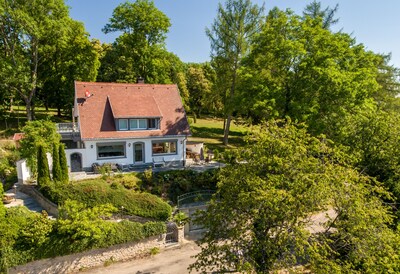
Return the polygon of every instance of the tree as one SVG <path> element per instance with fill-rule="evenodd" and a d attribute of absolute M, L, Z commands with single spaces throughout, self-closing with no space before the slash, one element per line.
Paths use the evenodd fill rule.
<path fill-rule="evenodd" d="M 331 26 L 337 24 L 339 20 L 338 18 L 335 19 L 334 17 L 338 10 L 339 5 L 337 3 L 334 8 L 331 9 L 329 6 L 323 10 L 322 10 L 321 6 L 321 2 L 318 2 L 315 0 L 314 1 L 307 5 L 303 12 L 303 17 L 305 17 L 309 16 L 310 18 L 317 19 L 322 19 L 322 27 L 325 29 L 330 29 Z"/>
<path fill-rule="evenodd" d="M 44 187 L 45 186 L 51 181 L 48 161 L 45 149 L 42 145 L 38 145 L 37 158 L 37 183 L 40 187 Z"/>
<path fill-rule="evenodd" d="M 90 41 L 82 23 L 69 18 L 64 20 L 65 24 L 64 28 L 60 30 L 61 34 L 59 38 L 49 48 L 48 56 L 40 65 L 38 69 L 38 77 L 42 84 L 38 92 L 38 96 L 43 102 L 46 107 L 56 107 L 60 117 L 62 109 L 67 110 L 69 115 L 73 106 L 74 94 L 74 81 L 96 81 L 97 71 L 100 65 L 99 58 L 100 45 L 98 40 Z"/>
<path fill-rule="evenodd" d="M 37 171 L 37 154 L 38 146 L 42 146 L 45 152 L 52 152 L 52 144 L 58 144 L 61 138 L 56 129 L 55 124 L 50 121 L 36 120 L 38 121 L 31 121 L 27 123 L 22 130 L 24 134 L 23 138 L 20 142 L 20 153 L 22 158 L 25 158 L 30 169 L 34 175 Z"/>
<path fill-rule="evenodd" d="M 234 109 L 233 102 L 236 92 L 241 59 L 249 52 L 250 46 L 250 42 L 256 33 L 260 30 L 262 15 L 264 8 L 252 4 L 250 0 L 227 0 L 224 6 L 219 3 L 218 13 L 210 29 L 206 29 L 206 33 L 210 40 L 211 44 L 211 53 L 212 61 L 216 64 L 216 68 L 217 77 L 223 80 L 225 84 L 221 85 L 220 89 L 224 96 L 225 109 L 224 113 L 226 121 L 224 124 L 224 137 L 223 142 L 227 146 L 232 114 Z"/>
<path fill-rule="evenodd" d="M 191 110 L 195 116 L 200 117 L 202 110 L 207 106 L 211 91 L 211 85 L 210 80 L 206 79 L 205 74 L 201 66 L 189 65 L 186 75 L 187 83 L 187 88 L 189 92 L 189 105 Z"/>
<path fill-rule="evenodd" d="M 191 268 L 204 271 L 222 271 L 233 270 L 251 273 L 268 273 L 282 269 L 290 269 L 301 264 L 313 273 L 339 273 L 346 272 L 363 273 L 370 270 L 372 274 L 399 270 L 399 249 L 396 242 L 400 236 L 389 228 L 392 222 L 389 210 L 382 202 L 381 197 L 389 194 L 376 182 L 351 167 L 352 161 L 344 152 L 323 136 L 313 137 L 307 133 L 306 128 L 279 121 L 263 125 L 249 140 L 249 145 L 240 149 L 230 157 L 231 161 L 220 173 L 217 192 L 205 212 L 199 214 L 198 220 L 207 232 L 199 243 L 201 250 Z M 318 212 L 324 212 L 330 209 L 336 213 L 326 219 L 317 231 L 313 230 L 313 216 Z"/>
<path fill-rule="evenodd" d="M 59 147 L 58 145 L 59 151 L 59 156 L 61 172 L 61 181 L 65 183 L 67 183 L 69 180 L 69 174 L 67 162 L 64 146 L 64 144 L 60 143 Z"/>
<path fill-rule="evenodd" d="M 237 104 L 243 107 L 241 112 L 255 121 L 289 117 L 293 120 L 308 123 L 310 131 L 316 134 L 324 133 L 331 139 L 343 125 L 346 115 L 354 112 L 363 107 L 370 107 L 374 104 L 373 97 L 379 90 L 377 61 L 381 58 L 372 52 L 366 50 L 362 44 L 356 44 L 355 40 L 345 33 L 333 33 L 323 28 L 321 20 L 309 18 L 305 20 L 289 11 L 284 12 L 274 8 L 269 14 L 261 32 L 255 40 L 252 51 L 243 63 L 242 78 Z"/>
<path fill-rule="evenodd" d="M 102 218 L 111 216 L 113 212 L 116 212 L 116 208 L 110 204 L 106 204 L 87 209 L 84 204 L 71 200 L 67 200 L 60 208 L 60 215 L 57 221 L 57 231 L 62 235 L 68 236 L 72 241 L 77 242 L 81 241 L 90 246 L 91 246 L 106 235 L 111 232 L 113 224 L 102 219 Z"/>
<path fill-rule="evenodd" d="M 33 120 L 33 101 L 38 88 L 42 85 L 38 78 L 38 69 L 43 61 L 48 57 L 48 51 L 53 43 L 59 38 L 65 25 L 65 21 L 68 17 L 68 9 L 63 0 L 54 0 L 22 1 L 6 0 L 1 2 L 0 7 L 0 50 L 2 53 L 0 59 L 1 82 L 5 90 L 9 90 L 21 97 L 24 101 L 26 106 L 26 112 L 28 121 Z"/>
<path fill-rule="evenodd" d="M 57 144 L 53 144 L 52 157 L 52 176 L 53 181 L 57 182 L 61 181 L 62 177 L 62 173 L 60 163 L 59 147 Z"/>
<path fill-rule="evenodd" d="M 153 1 L 145 0 L 138 0 L 134 3 L 126 2 L 121 4 L 115 8 L 109 22 L 103 29 L 104 33 L 117 32 L 123 32 L 113 44 L 111 49 L 107 50 L 103 60 L 110 61 L 102 64 L 101 72 L 107 72 L 107 75 L 98 75 L 102 78 L 113 76 L 114 80 L 131 82 L 135 82 L 137 77 L 143 77 L 146 82 L 150 83 L 159 82 L 163 83 L 167 74 L 163 73 L 174 67 L 172 60 L 178 58 L 164 49 L 165 45 L 166 34 L 171 24 L 169 19 L 166 15 L 156 8 Z M 112 72 L 112 70 L 117 70 L 118 74 Z"/>

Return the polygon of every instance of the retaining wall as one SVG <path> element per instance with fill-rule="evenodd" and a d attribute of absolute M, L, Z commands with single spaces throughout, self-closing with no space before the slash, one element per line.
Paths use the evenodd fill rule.
<path fill-rule="evenodd" d="M 17 191 L 20 191 L 34 198 L 39 204 L 42 208 L 46 210 L 48 214 L 54 216 L 54 217 L 58 217 L 59 212 L 58 211 L 58 206 L 46 198 L 37 190 L 36 189 L 34 185 L 30 185 L 20 184 L 17 187 Z"/>
<path fill-rule="evenodd" d="M 116 245 L 109 248 L 91 250 L 89 251 L 53 258 L 36 261 L 9 269 L 9 274 L 16 273 L 32 274 L 43 273 L 76 273 L 85 269 L 101 266 L 117 261 L 125 261 L 142 257 L 150 252 L 151 249 L 156 248 L 163 249 L 165 246 L 165 234 L 157 236 L 154 236 L 138 242 Z"/>

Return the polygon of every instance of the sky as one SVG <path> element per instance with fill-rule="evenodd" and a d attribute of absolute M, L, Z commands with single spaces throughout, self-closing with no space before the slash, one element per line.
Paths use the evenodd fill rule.
<path fill-rule="evenodd" d="M 332 8 L 339 3 L 339 9 L 336 15 L 339 19 L 339 23 L 335 25 L 334 30 L 342 29 L 343 32 L 351 34 L 356 39 L 357 43 L 362 43 L 367 49 L 377 53 L 391 54 L 391 64 L 400 69 L 400 0 L 320 0 L 323 8 L 328 6 Z M 169 17 L 172 25 L 167 36 L 166 42 L 167 50 L 174 53 L 184 62 L 204 62 L 210 60 L 210 43 L 205 33 L 205 28 L 211 26 L 217 13 L 218 0 L 154 0 L 156 7 Z M 91 38 L 96 38 L 103 42 L 112 43 L 119 34 L 115 33 L 104 34 L 101 30 L 108 22 L 115 7 L 126 1 L 122 0 L 65 0 L 70 9 L 70 15 L 73 19 L 83 22 Z M 303 8 L 313 0 L 253 0 L 252 2 L 259 5 L 265 4 L 266 12 L 275 6 L 283 10 L 290 9 L 297 14 L 302 14 Z"/>

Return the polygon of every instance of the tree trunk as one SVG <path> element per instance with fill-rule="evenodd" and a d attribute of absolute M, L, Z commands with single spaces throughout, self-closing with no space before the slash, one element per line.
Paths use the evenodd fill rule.
<path fill-rule="evenodd" d="M 227 101 L 228 105 L 227 110 L 227 114 L 226 119 L 227 119 L 224 130 L 224 134 L 223 141 L 224 145 L 228 145 L 228 140 L 230 128 L 230 125 L 232 117 L 232 105 L 235 93 L 236 85 L 237 71 L 238 67 L 238 63 L 239 62 L 235 61 L 234 66 L 232 78 L 232 81 L 229 94 L 229 97 Z"/>
<path fill-rule="evenodd" d="M 230 128 L 230 126 L 232 115 L 229 113 L 227 117 L 225 126 L 224 133 L 223 141 L 224 145 L 228 145 L 228 140 Z"/>
<path fill-rule="evenodd" d="M 26 111 L 27 121 L 32 121 L 33 119 L 31 109 L 31 101 L 27 98 L 25 99 L 24 99 L 26 107 Z"/>

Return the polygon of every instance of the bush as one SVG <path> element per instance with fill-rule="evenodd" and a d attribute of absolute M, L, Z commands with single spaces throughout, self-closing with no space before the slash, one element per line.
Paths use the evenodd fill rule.
<path fill-rule="evenodd" d="M 203 172 L 198 172 L 191 170 L 175 170 L 171 171 L 161 172 L 153 174 L 151 181 L 147 180 L 143 180 L 142 189 L 147 191 L 153 194 L 161 196 L 167 196 L 173 203 L 177 203 L 177 196 L 190 192 L 200 190 L 215 190 L 217 182 L 217 174 L 218 170 L 211 170 Z"/>
<path fill-rule="evenodd" d="M 62 185 L 48 186 L 40 190 L 47 198 L 58 204 L 61 204 L 69 199 L 78 201 L 85 204 L 89 207 L 97 206 L 102 204 L 109 203 L 119 209 L 123 207 L 126 214 L 131 215 L 135 215 L 147 218 L 152 218 L 156 220 L 166 220 L 171 216 L 172 210 L 171 206 L 169 205 L 161 199 L 149 193 L 140 193 L 120 187 L 118 187 L 118 183 L 107 184 L 104 180 L 99 179 L 97 180 L 91 180 L 69 183 L 68 186 Z"/>
<path fill-rule="evenodd" d="M 141 240 L 145 238 L 162 234 L 166 232 L 166 224 L 163 222 L 150 222 L 142 224 L 125 220 L 117 223 L 113 223 L 113 231 L 108 237 L 104 239 L 105 241 L 101 243 L 101 247 L 105 247 L 121 243 L 132 242 Z"/>

